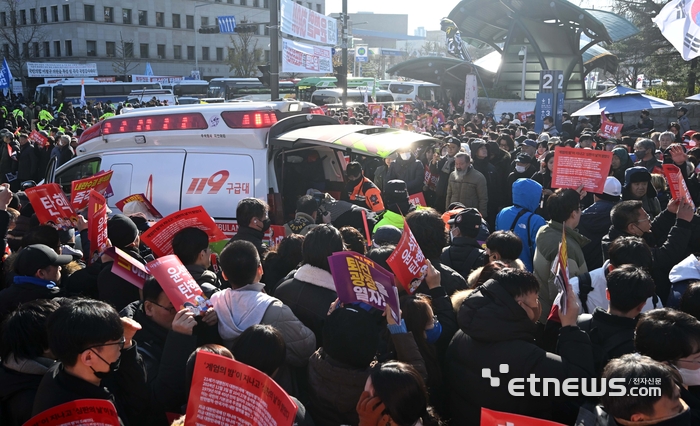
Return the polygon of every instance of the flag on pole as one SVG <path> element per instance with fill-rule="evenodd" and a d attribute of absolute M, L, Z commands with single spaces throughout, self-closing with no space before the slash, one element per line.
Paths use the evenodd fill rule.
<path fill-rule="evenodd" d="M 3 58 L 3 62 L 2 69 L 0 72 L 0 88 L 7 89 L 11 88 L 13 78 L 12 74 L 5 58 Z"/>
<path fill-rule="evenodd" d="M 83 108 L 86 106 L 85 94 L 84 81 L 85 80 L 81 80 L 81 88 L 80 107 Z"/>
<path fill-rule="evenodd" d="M 372 88 L 372 95 L 371 93 L 372 101 L 375 102 L 376 102 L 376 91 L 377 81 L 375 76 Z"/>
<path fill-rule="evenodd" d="M 149 61 L 146 65 L 145 75 L 148 76 L 153 76 L 154 74 L 152 68 Z"/>
<path fill-rule="evenodd" d="M 657 16 L 651 19 L 659 29 L 664 37 L 680 52 L 683 59 L 688 61 L 696 57 L 700 56 L 700 1 L 696 0 L 672 0 L 664 6 Z"/>
<path fill-rule="evenodd" d="M 568 260 L 567 244 L 565 230 L 565 226 L 563 224 L 562 237 L 557 255 L 553 262 L 551 271 L 554 276 L 554 281 L 559 289 L 560 297 L 560 310 L 562 314 L 566 314 L 567 310 L 567 297 L 569 281 Z"/>

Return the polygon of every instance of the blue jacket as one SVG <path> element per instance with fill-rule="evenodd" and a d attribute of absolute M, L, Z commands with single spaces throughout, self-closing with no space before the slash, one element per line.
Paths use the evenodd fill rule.
<path fill-rule="evenodd" d="M 528 271 L 533 272 L 533 259 L 536 248 L 536 235 L 540 228 L 546 224 L 546 222 L 543 217 L 533 213 L 539 205 L 542 192 L 542 186 L 537 182 L 531 179 L 519 178 L 513 184 L 513 206 L 504 208 L 498 215 L 496 219 L 496 230 L 510 230 L 514 220 L 521 210 L 525 209 L 526 211 L 518 220 L 512 231 L 522 240 L 523 248 L 519 258 L 525 265 Z M 529 221 L 529 234 L 528 231 L 528 219 Z"/>

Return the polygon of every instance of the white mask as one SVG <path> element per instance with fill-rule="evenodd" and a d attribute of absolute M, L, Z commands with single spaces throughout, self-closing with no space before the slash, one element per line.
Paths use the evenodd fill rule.
<path fill-rule="evenodd" d="M 683 384 L 687 386 L 695 386 L 700 385 L 700 369 L 694 370 L 676 367 L 680 374 L 683 380 Z"/>
<path fill-rule="evenodd" d="M 516 164 L 515 169 L 518 173 L 522 173 L 527 169 L 524 166 L 517 165 Z"/>
<path fill-rule="evenodd" d="M 552 126 L 550 125 L 544 124 L 543 127 L 546 131 L 548 129 Z"/>
<path fill-rule="evenodd" d="M 410 152 L 400 153 L 400 157 L 405 161 L 409 160 L 411 156 L 411 154 Z"/>

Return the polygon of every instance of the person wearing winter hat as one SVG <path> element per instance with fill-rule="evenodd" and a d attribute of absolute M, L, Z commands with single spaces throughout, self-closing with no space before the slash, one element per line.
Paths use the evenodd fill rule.
<path fill-rule="evenodd" d="M 644 210 L 649 214 L 652 219 L 662 212 L 656 191 L 651 183 L 651 175 L 644 166 L 635 166 L 625 171 L 625 184 L 622 193 L 622 201 L 633 200 L 638 200 L 642 201 Z"/>
<path fill-rule="evenodd" d="M 402 235 L 402 231 L 398 228 L 392 225 L 383 225 L 376 229 L 372 237 L 372 243 L 373 247 L 379 247 L 387 245 L 397 245 Z"/>
<path fill-rule="evenodd" d="M 579 233 L 588 238 L 591 242 L 582 247 L 582 248 L 589 270 L 597 269 L 603 265 L 603 256 L 600 242 L 609 229 L 612 223 L 610 218 L 610 214 L 613 207 L 620 201 L 622 189 L 620 182 L 614 177 L 608 176 L 606 179 L 602 194 L 594 194 L 594 203 L 582 212 L 578 227 Z"/>
<path fill-rule="evenodd" d="M 514 171 L 509 174 L 506 182 L 507 188 L 506 192 L 507 200 L 506 205 L 512 205 L 512 188 L 515 181 L 521 178 L 530 179 L 537 171 L 537 167 L 533 165 L 533 157 L 525 153 L 520 153 L 517 157 L 514 163 L 515 164 Z M 534 143 L 536 149 L 536 143 Z"/>
<path fill-rule="evenodd" d="M 99 274 L 97 282 L 99 299 L 111 304 L 119 311 L 131 303 L 140 299 L 139 289 L 135 286 L 112 272 L 113 261 L 104 262 L 103 268 Z M 122 214 L 117 214 L 108 220 L 107 225 L 108 237 L 114 247 L 117 247 L 142 264 L 146 263 L 139 251 L 139 245 L 140 241 L 138 228 L 134 222 L 128 217 Z"/>
<path fill-rule="evenodd" d="M 444 248 L 440 257 L 441 263 L 448 266 L 456 271 L 466 280 L 471 272 L 473 270 L 484 265 L 487 261 L 486 253 L 476 239 L 481 227 L 482 217 L 478 210 L 474 208 L 466 208 L 457 214 L 454 218 L 449 220 L 448 223 L 451 227 L 450 232 L 450 238 L 451 242 L 450 246 Z"/>
<path fill-rule="evenodd" d="M 619 184 L 624 184 L 625 180 L 625 172 L 632 164 L 628 152 L 625 148 L 621 147 L 617 147 L 612 150 L 613 155 L 612 159 L 611 168 L 611 175 L 617 179 L 621 183 Z"/>

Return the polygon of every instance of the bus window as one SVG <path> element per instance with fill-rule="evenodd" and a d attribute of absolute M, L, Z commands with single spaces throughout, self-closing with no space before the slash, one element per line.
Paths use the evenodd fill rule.
<path fill-rule="evenodd" d="M 418 89 L 418 95 L 417 95 L 420 99 L 425 100 L 435 101 L 435 94 L 433 89 L 436 87 L 423 86 L 419 86 Z"/>
<path fill-rule="evenodd" d="M 51 91 L 51 87 L 41 87 L 36 90 L 35 97 L 35 102 L 38 104 L 43 105 L 48 104 L 50 103 Z"/>
<path fill-rule="evenodd" d="M 85 85 L 85 89 L 86 97 L 104 96 L 104 90 L 102 85 Z"/>
<path fill-rule="evenodd" d="M 210 84 L 210 85 L 207 92 L 207 97 L 210 98 L 225 98 L 225 83 L 220 84 L 222 85 L 218 85 Z"/>
<path fill-rule="evenodd" d="M 392 93 L 401 94 L 407 95 L 412 93 L 414 89 L 414 85 L 402 84 L 390 84 L 389 89 Z"/>
<path fill-rule="evenodd" d="M 65 97 L 63 87 L 57 86 L 55 87 L 54 88 L 54 95 L 53 104 L 60 104 L 63 100 Z"/>
<path fill-rule="evenodd" d="M 81 95 L 81 90 L 80 86 L 65 85 L 67 86 L 63 86 L 64 94 L 66 98 L 73 98 L 78 97 L 78 99 Z"/>

